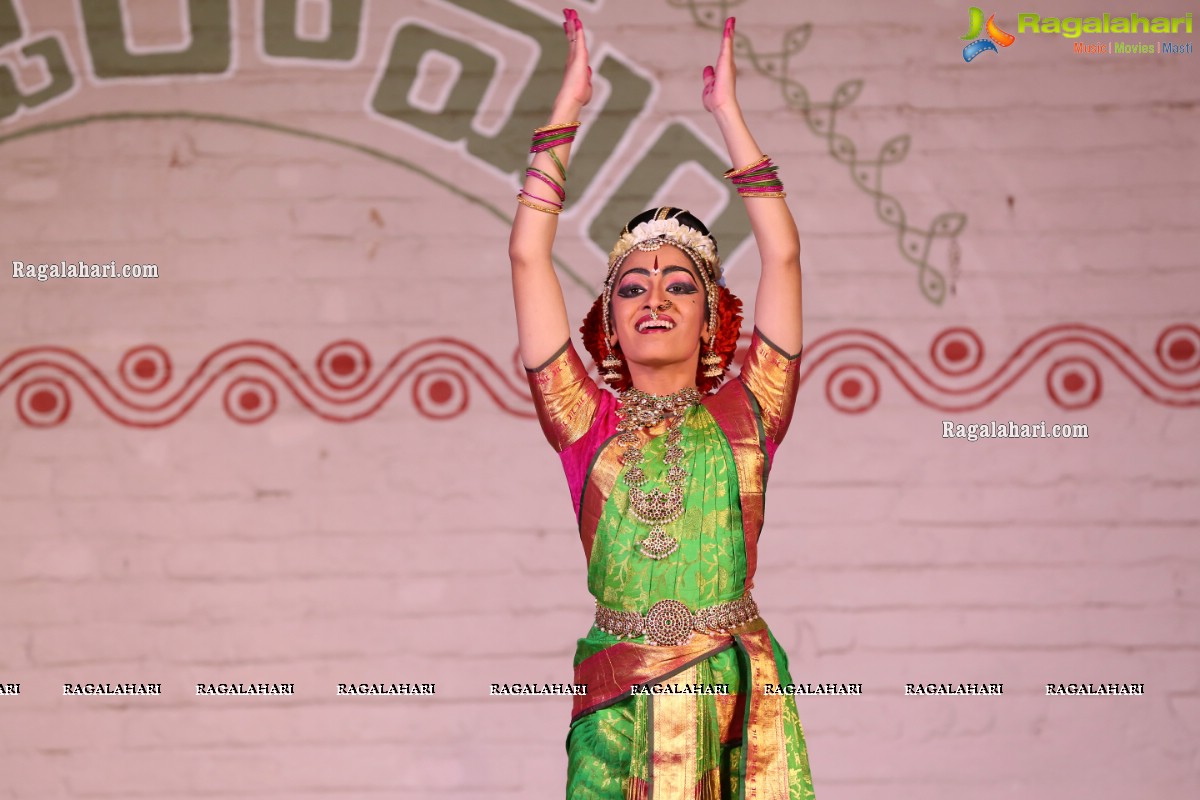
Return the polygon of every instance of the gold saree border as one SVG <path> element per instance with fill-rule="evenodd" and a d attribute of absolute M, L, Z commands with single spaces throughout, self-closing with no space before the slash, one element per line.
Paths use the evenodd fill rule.
<path fill-rule="evenodd" d="M 703 402 L 729 442 L 733 456 L 738 480 L 746 562 L 745 591 L 751 591 L 757 564 L 757 545 L 764 519 L 764 485 L 767 460 L 760 427 L 747 389 L 738 380 L 727 384 L 716 393 L 707 397 Z"/>
<path fill-rule="evenodd" d="M 585 478 L 582 497 L 579 529 L 580 537 L 585 556 L 585 563 L 590 566 L 591 552 L 605 505 L 615 485 L 622 466 L 620 460 L 621 448 L 615 445 L 616 435 L 614 434 L 601 445 Z"/>
<path fill-rule="evenodd" d="M 768 626 L 761 617 L 723 634 L 700 634 L 684 645 L 665 647 L 626 641 L 619 642 L 581 661 L 575 670 L 575 682 L 588 684 L 588 695 L 575 695 L 572 721 L 629 696 L 633 685 L 663 681 L 692 668 L 702 660 L 733 645 L 743 651 L 749 662 L 749 680 L 745 692 L 740 770 L 742 777 L 742 797 L 757 800 L 788 800 L 788 769 L 783 714 L 784 695 L 764 695 L 764 685 L 780 683 Z M 625 787 L 632 796 L 643 797 L 647 787 L 634 780 Z M 654 797 L 654 779 L 651 775 L 649 797 Z M 694 781 L 689 791 L 698 791 Z M 695 725 L 695 709 L 691 723 Z"/>
<path fill-rule="evenodd" d="M 745 692 L 739 692 L 735 694 L 714 696 L 720 733 L 720 742 L 725 745 L 742 740 L 746 697 Z"/>
<path fill-rule="evenodd" d="M 649 753 L 650 763 L 649 776 L 650 796 L 661 798 L 690 798 L 696 795 L 698 782 L 697 697 L 694 693 L 651 695 L 649 711 Z M 696 684 L 698 668 L 693 664 L 659 684 L 680 686 Z"/>
<path fill-rule="evenodd" d="M 763 695 L 763 687 L 768 684 L 779 684 L 779 677 L 769 633 L 765 629 L 734 635 L 750 659 L 749 703 L 747 708 L 741 757 L 743 797 L 758 800 L 788 800 L 788 771 L 786 745 L 783 717 L 785 694 Z"/>

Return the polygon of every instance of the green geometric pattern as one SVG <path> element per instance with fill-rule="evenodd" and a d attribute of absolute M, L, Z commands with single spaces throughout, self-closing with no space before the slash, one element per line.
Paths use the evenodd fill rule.
<path fill-rule="evenodd" d="M 763 52 L 748 36 L 735 32 L 734 47 L 737 55 L 750 63 L 759 75 L 777 84 L 788 108 L 801 115 L 812 133 L 826 140 L 829 154 L 839 163 L 846 165 L 854 184 L 873 198 L 878 219 L 895 230 L 900 254 L 917 269 L 918 285 L 923 295 L 934 304 L 942 305 L 948 292 L 944 273 L 929 262 L 932 245 L 938 239 L 948 239 L 952 273 L 956 268 L 957 238 L 966 226 L 966 215 L 958 212 L 942 212 L 924 229 L 910 225 L 900 200 L 883 190 L 883 169 L 899 164 L 908 154 L 911 141 L 907 134 L 900 134 L 886 141 L 875 158 L 860 158 L 859 149 L 848 135 L 838 130 L 838 113 L 853 103 L 861 94 L 864 83 L 861 79 L 848 80 L 838 86 L 830 103 L 813 101 L 804 85 L 792 76 L 793 59 L 807 44 L 812 32 L 811 22 L 787 29 L 783 34 L 780 48 L 774 52 Z M 730 9 L 745 0 L 667 0 L 670 6 L 687 8 L 695 24 L 709 31 L 721 31 Z"/>

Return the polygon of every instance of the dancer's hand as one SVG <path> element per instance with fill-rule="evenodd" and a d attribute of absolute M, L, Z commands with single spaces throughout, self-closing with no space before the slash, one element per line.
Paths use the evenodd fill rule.
<path fill-rule="evenodd" d="M 588 51 L 582 22 L 574 9 L 564 9 L 564 19 L 563 28 L 569 42 L 569 50 L 564 72 L 563 82 L 556 103 L 564 102 L 577 104 L 581 107 L 586 105 L 592 97 L 591 68 L 588 63 Z"/>
<path fill-rule="evenodd" d="M 736 71 L 733 52 L 733 42 L 735 18 L 730 17 L 726 21 L 720 49 L 715 69 L 712 65 L 704 67 L 703 76 L 703 89 L 702 98 L 705 109 L 712 113 L 725 110 L 737 109 L 735 86 Z"/>

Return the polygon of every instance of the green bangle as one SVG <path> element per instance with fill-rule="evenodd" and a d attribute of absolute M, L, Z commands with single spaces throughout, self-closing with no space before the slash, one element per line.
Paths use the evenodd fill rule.
<path fill-rule="evenodd" d="M 558 170 L 564 182 L 567 180 L 567 175 L 566 170 L 559 158 L 552 149 L 550 149 L 543 152 L 547 152 Z"/>
<path fill-rule="evenodd" d="M 738 178 L 745 178 L 754 177 L 776 173 L 778 170 L 778 166 L 772 165 L 736 176 Z"/>
<path fill-rule="evenodd" d="M 536 146 L 540 146 L 550 142 L 561 142 L 565 140 L 572 140 L 575 138 L 575 134 L 574 130 L 569 132 L 549 135 L 538 139 L 534 144 Z"/>
<path fill-rule="evenodd" d="M 560 189 L 564 188 L 548 174 L 545 172 L 535 167 L 531 166 L 528 169 L 540 175 L 544 178 L 552 183 Z"/>

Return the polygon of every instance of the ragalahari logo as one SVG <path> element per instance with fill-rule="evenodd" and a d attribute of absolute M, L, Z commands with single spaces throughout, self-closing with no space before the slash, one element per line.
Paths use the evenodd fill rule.
<path fill-rule="evenodd" d="M 1015 40 L 1014 36 L 1000 29 L 995 23 L 994 14 L 988 17 L 985 26 L 983 12 L 978 7 L 970 7 L 969 12 L 969 28 L 968 33 L 960 38 L 964 40 L 973 40 L 963 48 L 963 55 L 965 62 L 969 62 L 984 51 L 998 52 L 997 45 L 1004 47 L 1010 46 Z M 986 30 L 988 38 L 979 38 L 981 31 Z"/>

